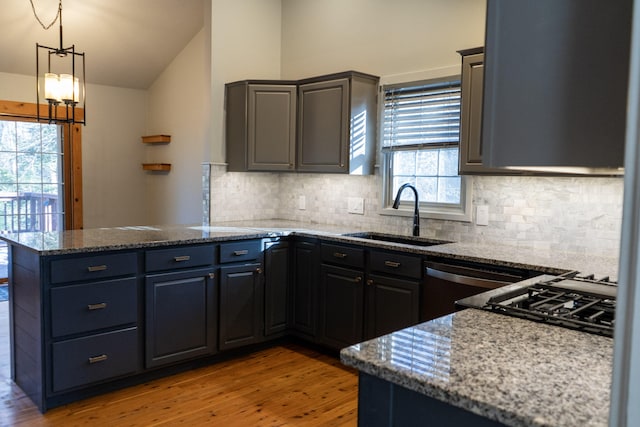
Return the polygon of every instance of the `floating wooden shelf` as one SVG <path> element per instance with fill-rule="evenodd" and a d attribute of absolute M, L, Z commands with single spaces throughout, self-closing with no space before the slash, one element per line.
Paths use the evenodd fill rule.
<path fill-rule="evenodd" d="M 148 136 L 142 136 L 142 142 L 145 143 L 151 144 L 166 143 L 170 143 L 171 141 L 171 136 L 169 135 L 152 135 Z"/>
<path fill-rule="evenodd" d="M 171 170 L 171 164 L 163 163 L 144 163 L 142 164 L 143 170 L 152 171 L 167 171 L 167 172 Z"/>

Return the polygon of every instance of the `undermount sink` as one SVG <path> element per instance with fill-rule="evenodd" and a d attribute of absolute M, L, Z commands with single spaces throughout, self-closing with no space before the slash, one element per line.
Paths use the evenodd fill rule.
<path fill-rule="evenodd" d="M 423 238 L 419 237 L 404 236 L 389 234 L 374 232 L 361 232 L 359 233 L 352 233 L 342 235 L 348 237 L 362 238 L 364 239 L 394 243 L 404 244 L 418 246 L 430 246 L 442 244 L 453 243 L 449 241 Z"/>

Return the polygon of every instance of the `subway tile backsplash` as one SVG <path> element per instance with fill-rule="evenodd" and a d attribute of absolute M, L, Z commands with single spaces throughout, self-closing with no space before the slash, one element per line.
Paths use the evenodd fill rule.
<path fill-rule="evenodd" d="M 473 222 L 421 219 L 421 236 L 461 242 L 502 242 L 545 249 L 604 255 L 618 254 L 622 212 L 623 182 L 622 178 L 565 177 L 473 176 L 471 180 L 473 190 L 474 222 L 476 205 L 487 205 L 489 210 L 489 226 L 478 226 Z M 211 221 L 253 220 L 277 218 L 315 223 L 351 226 L 389 233 L 411 234 L 411 218 L 381 215 L 382 203 L 381 177 L 377 175 L 369 176 L 350 176 L 325 174 L 225 173 L 212 167 L 211 180 Z M 364 215 L 347 213 L 348 197 L 365 198 Z M 300 209 L 300 195 L 305 197 L 305 210 Z"/>

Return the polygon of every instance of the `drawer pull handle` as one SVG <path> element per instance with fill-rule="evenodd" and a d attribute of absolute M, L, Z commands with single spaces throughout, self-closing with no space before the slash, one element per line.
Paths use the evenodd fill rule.
<path fill-rule="evenodd" d="M 346 253 L 334 252 L 333 255 L 336 259 L 337 258 L 343 259 L 347 257 L 347 255 Z"/>
<path fill-rule="evenodd" d="M 87 269 L 89 272 L 93 272 L 106 271 L 107 269 L 107 265 L 98 265 L 94 266 L 88 266 Z"/>
<path fill-rule="evenodd" d="M 103 302 L 103 303 L 92 304 L 88 304 L 87 308 L 89 309 L 87 310 L 94 310 L 105 309 L 107 306 L 107 304 Z"/>
<path fill-rule="evenodd" d="M 190 256 L 186 255 L 182 256 L 178 256 L 174 257 L 174 261 L 177 262 L 181 262 L 188 261 L 190 260 Z"/>
<path fill-rule="evenodd" d="M 400 267 L 401 263 L 399 262 L 389 261 L 385 261 L 384 263 L 386 267 L 396 268 Z"/>
<path fill-rule="evenodd" d="M 250 252 L 247 250 L 237 250 L 232 253 L 236 256 L 238 256 L 246 255 Z"/>
<path fill-rule="evenodd" d="M 102 362 L 107 360 L 108 358 L 109 357 L 105 354 L 102 354 L 102 355 L 91 357 L 88 358 L 88 362 L 91 364 Z"/>

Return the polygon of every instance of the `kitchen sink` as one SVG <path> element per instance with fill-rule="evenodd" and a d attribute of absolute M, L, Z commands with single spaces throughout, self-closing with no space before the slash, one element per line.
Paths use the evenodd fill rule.
<path fill-rule="evenodd" d="M 378 241 L 411 245 L 418 246 L 423 246 L 423 247 L 436 245 L 449 243 L 453 242 L 448 241 L 416 237 L 381 233 L 375 232 L 361 232 L 359 233 L 354 233 L 342 234 L 346 237 L 352 237 Z"/>

